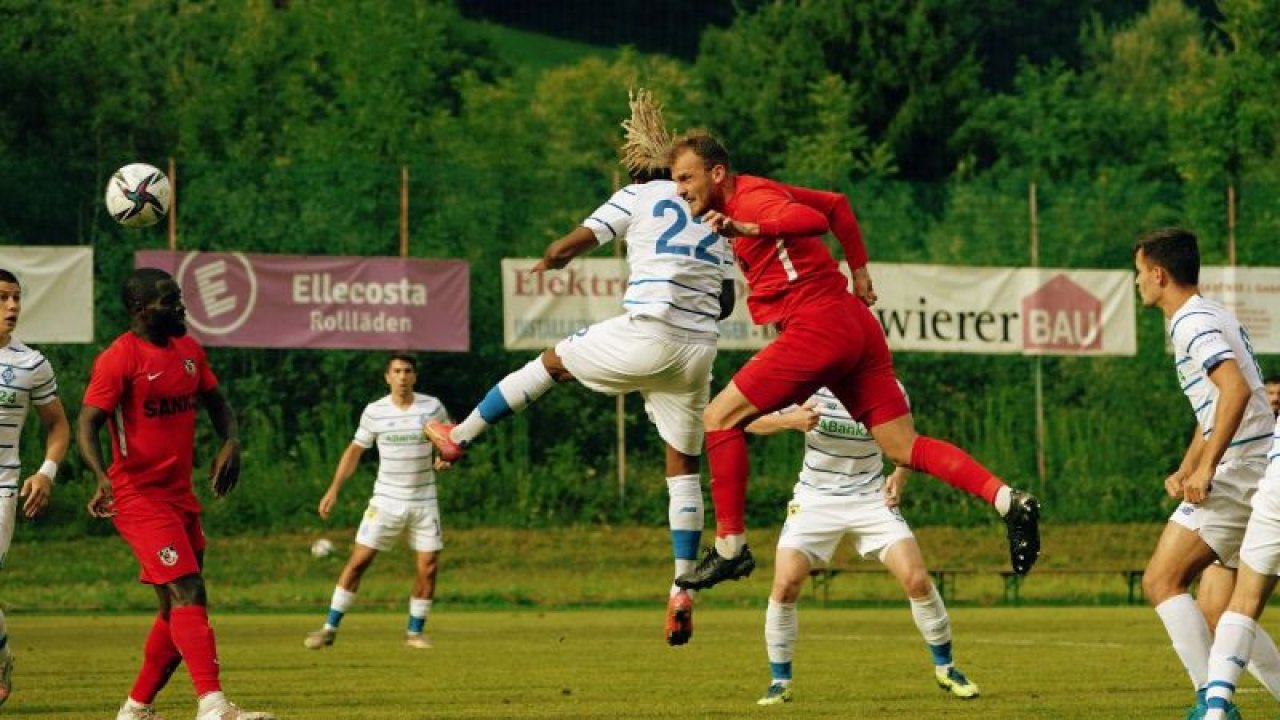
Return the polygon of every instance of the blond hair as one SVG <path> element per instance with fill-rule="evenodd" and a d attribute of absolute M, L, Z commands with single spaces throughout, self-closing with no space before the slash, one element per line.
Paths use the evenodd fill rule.
<path fill-rule="evenodd" d="M 672 137 L 666 128 L 661 106 L 654 101 L 651 93 L 644 88 L 629 90 L 630 117 L 621 123 L 621 127 L 626 131 L 625 140 L 620 149 L 621 163 L 633 178 L 650 177 L 664 173 L 670 168 L 669 157 Z"/>

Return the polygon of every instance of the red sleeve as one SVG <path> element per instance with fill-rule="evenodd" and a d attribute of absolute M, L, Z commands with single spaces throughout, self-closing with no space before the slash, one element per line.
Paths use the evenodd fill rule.
<path fill-rule="evenodd" d="M 212 391 L 218 387 L 218 381 L 209 364 L 207 358 L 204 348 L 200 344 L 193 341 L 198 358 L 199 383 L 198 388 L 199 392 L 203 393 Z"/>
<path fill-rule="evenodd" d="M 851 270 L 865 266 L 868 261 L 868 256 L 857 220 L 845 195 L 841 193 L 824 191 L 795 186 L 786 185 L 785 187 L 796 201 L 820 212 L 827 218 L 831 231 L 840 243 Z"/>
<path fill-rule="evenodd" d="M 82 404 L 95 407 L 109 414 L 115 411 L 123 395 L 129 371 L 125 357 L 119 344 L 113 344 L 99 354 L 94 363 Z"/>
<path fill-rule="evenodd" d="M 825 234 L 828 229 L 828 222 L 824 214 L 804 204 L 794 202 L 784 188 L 761 185 L 746 191 L 739 201 L 733 218 L 758 223 L 761 236 L 786 237 L 805 237 Z"/>

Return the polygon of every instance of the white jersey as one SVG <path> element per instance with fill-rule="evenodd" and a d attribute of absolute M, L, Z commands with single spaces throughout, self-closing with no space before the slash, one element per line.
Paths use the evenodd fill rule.
<path fill-rule="evenodd" d="M 817 426 L 805 434 L 806 449 L 798 481 L 794 488 L 797 498 L 808 492 L 831 496 L 846 496 L 878 492 L 883 489 L 885 478 L 883 472 L 884 463 L 881 450 L 875 442 L 864 424 L 852 418 L 847 410 L 826 387 L 820 389 L 811 397 L 818 402 L 814 410 L 821 416 Z"/>
<path fill-rule="evenodd" d="M 380 459 L 373 495 L 401 501 L 420 502 L 436 500 L 435 474 L 433 469 L 434 447 L 421 430 L 430 421 L 449 422 L 447 411 L 437 398 L 415 392 L 412 404 L 406 409 L 400 409 L 393 403 L 390 395 L 367 405 L 352 442 L 367 449 L 376 443 Z"/>
<path fill-rule="evenodd" d="M 57 387 L 55 374 L 50 362 L 40 352 L 12 338 L 7 346 L 0 348 L 0 489 L 17 489 L 21 480 L 19 442 L 29 408 L 33 405 L 45 405 L 57 399 Z"/>
<path fill-rule="evenodd" d="M 1250 396 L 1239 426 L 1223 456 L 1222 461 L 1241 459 L 1264 459 L 1270 447 L 1275 419 L 1267 400 L 1260 370 L 1246 331 L 1231 311 L 1219 303 L 1194 295 L 1170 318 L 1169 331 L 1178 379 L 1196 417 L 1203 436 L 1211 437 L 1219 393 L 1217 387 L 1208 377 L 1208 373 L 1226 359 L 1235 360 L 1250 390 Z"/>
<path fill-rule="evenodd" d="M 727 242 L 691 215 L 689 206 L 676 192 L 676 184 L 668 179 L 625 186 L 581 224 L 593 232 L 600 244 L 623 238 L 627 241 L 627 259 L 631 273 L 623 302 L 628 314 L 653 318 L 682 329 L 717 334 L 722 281 L 734 278 L 732 253 Z"/>

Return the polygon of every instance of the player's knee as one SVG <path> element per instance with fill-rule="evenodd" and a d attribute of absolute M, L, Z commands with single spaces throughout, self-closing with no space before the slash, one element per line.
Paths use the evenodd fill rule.
<path fill-rule="evenodd" d="M 902 581 L 903 588 L 909 597 L 917 599 L 922 599 L 927 598 L 931 595 L 933 587 L 931 578 L 928 573 L 923 567 L 918 569 L 913 569 Z"/>
<path fill-rule="evenodd" d="M 206 590 L 201 574 L 191 574 L 165 584 L 173 607 L 181 607 L 197 605 L 206 605 Z"/>

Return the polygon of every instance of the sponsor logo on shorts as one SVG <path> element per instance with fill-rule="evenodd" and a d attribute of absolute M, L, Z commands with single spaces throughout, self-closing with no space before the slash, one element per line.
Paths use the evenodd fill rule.
<path fill-rule="evenodd" d="M 793 501 L 788 503 L 787 509 L 787 513 L 788 517 L 792 516 L 800 512 L 800 506 L 798 502 Z"/>
<path fill-rule="evenodd" d="M 1194 513 L 1196 509 L 1194 505 L 1188 503 L 1184 503 L 1178 507 L 1178 512 L 1184 515 L 1190 515 Z"/>
<path fill-rule="evenodd" d="M 166 546 L 157 552 L 157 556 L 162 564 L 168 567 L 176 565 L 179 559 L 179 554 L 173 546 Z"/>
<path fill-rule="evenodd" d="M 189 358 L 185 358 L 183 362 L 184 369 L 188 375 L 194 376 L 196 371 L 196 366 L 194 360 Z"/>

